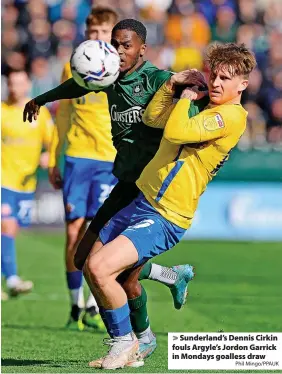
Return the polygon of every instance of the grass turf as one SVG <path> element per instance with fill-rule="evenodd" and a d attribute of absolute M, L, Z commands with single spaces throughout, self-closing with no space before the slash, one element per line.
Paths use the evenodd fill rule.
<path fill-rule="evenodd" d="M 148 307 L 152 327 L 158 338 L 158 349 L 146 362 L 145 366 L 137 369 L 124 369 L 123 372 L 167 372 L 167 332 L 215 332 L 219 330 L 226 332 L 281 332 L 282 298 L 282 279 L 281 266 L 282 256 L 281 243 L 213 242 L 182 242 L 173 250 L 159 257 L 156 262 L 168 265 L 174 265 L 188 262 L 196 266 L 197 275 L 190 287 L 190 294 L 187 305 L 180 311 L 174 310 L 169 290 L 156 282 L 144 281 L 149 301 Z M 65 282 L 65 275 L 63 265 L 63 235 L 58 233 L 38 233 L 26 232 L 21 234 L 17 242 L 18 249 L 19 271 L 24 277 L 34 281 L 35 288 L 33 293 L 2 303 L 2 372 L 59 372 L 63 373 L 92 372 L 96 370 L 87 367 L 88 361 L 101 356 L 106 351 L 100 342 L 105 335 L 89 331 L 81 332 L 67 331 L 64 327 L 68 317 L 69 305 Z"/>

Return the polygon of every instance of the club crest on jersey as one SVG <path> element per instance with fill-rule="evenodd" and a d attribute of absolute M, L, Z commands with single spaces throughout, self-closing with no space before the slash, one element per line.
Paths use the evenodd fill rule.
<path fill-rule="evenodd" d="M 204 120 L 204 128 L 209 131 L 213 131 L 217 130 L 221 128 L 224 128 L 225 126 L 224 122 L 220 114 L 216 114 L 216 115 L 209 117 Z"/>
<path fill-rule="evenodd" d="M 138 97 L 143 95 L 144 90 L 143 86 L 141 82 L 139 83 L 140 82 L 136 83 L 133 87 L 133 96 L 138 96 Z"/>

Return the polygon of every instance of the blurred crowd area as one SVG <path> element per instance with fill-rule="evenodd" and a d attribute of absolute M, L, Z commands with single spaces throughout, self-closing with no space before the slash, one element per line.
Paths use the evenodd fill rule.
<path fill-rule="evenodd" d="M 85 20 L 92 6 L 103 5 L 112 7 L 117 10 L 121 18 L 135 18 L 140 20 L 146 25 L 148 32 L 148 51 L 146 57 L 159 67 L 177 72 L 189 68 L 203 69 L 204 51 L 208 44 L 215 41 L 244 43 L 253 50 L 257 58 L 258 66 L 251 76 L 249 86 L 243 97 L 243 104 L 249 113 L 248 128 L 240 143 L 240 149 L 281 149 L 282 143 L 282 0 L 77 0 L 3 0 L 1 4 L 2 10 L 2 101 L 7 96 L 6 79 L 5 74 L 10 67 L 15 68 L 25 67 L 31 72 L 32 84 L 31 98 L 54 87 L 59 83 L 63 65 L 69 60 L 72 50 L 84 38 Z M 56 108 L 56 103 L 49 107 L 54 115 Z"/>

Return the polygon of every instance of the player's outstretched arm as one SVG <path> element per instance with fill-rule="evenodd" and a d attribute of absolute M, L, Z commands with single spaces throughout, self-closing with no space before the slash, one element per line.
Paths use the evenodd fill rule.
<path fill-rule="evenodd" d="M 36 120 L 40 110 L 40 106 L 44 105 L 49 102 L 52 102 L 58 100 L 65 99 L 69 99 L 81 97 L 90 92 L 90 91 L 80 86 L 75 82 L 73 78 L 71 78 L 66 81 L 60 85 L 53 89 L 43 94 L 38 96 L 27 103 L 24 109 L 23 116 L 24 123 L 27 119 L 31 123 L 33 119 Z"/>

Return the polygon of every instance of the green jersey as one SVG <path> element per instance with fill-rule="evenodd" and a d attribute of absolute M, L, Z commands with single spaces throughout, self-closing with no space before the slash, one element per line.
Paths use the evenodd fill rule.
<path fill-rule="evenodd" d="M 162 130 L 150 128 L 142 123 L 142 116 L 147 106 L 154 95 L 166 80 L 170 77 L 172 73 L 168 71 L 161 70 L 146 60 L 136 71 L 116 81 L 113 85 L 104 90 L 107 94 L 108 98 L 109 110 L 111 118 L 113 143 L 117 151 L 113 173 L 119 179 L 128 182 L 135 181 L 140 175 L 143 169 L 156 153 L 158 149 L 162 135 Z"/>
<path fill-rule="evenodd" d="M 114 163 L 113 174 L 120 180 L 127 182 L 135 182 L 138 178 L 144 168 L 154 156 L 158 149 L 164 130 L 151 128 L 145 125 L 142 121 L 142 116 L 147 106 L 154 95 L 162 85 L 172 74 L 171 72 L 159 69 L 148 61 L 145 61 L 140 67 L 129 75 L 117 80 L 114 84 L 104 90 L 107 94 L 112 126 L 112 137 L 114 146 L 117 150 L 117 154 Z M 89 91 L 77 85 L 72 78 L 56 88 L 36 98 L 36 102 L 40 105 L 60 99 L 73 98 L 85 95 Z M 199 113 L 198 107 L 192 104 L 189 112 L 189 116 L 193 116 Z"/>

